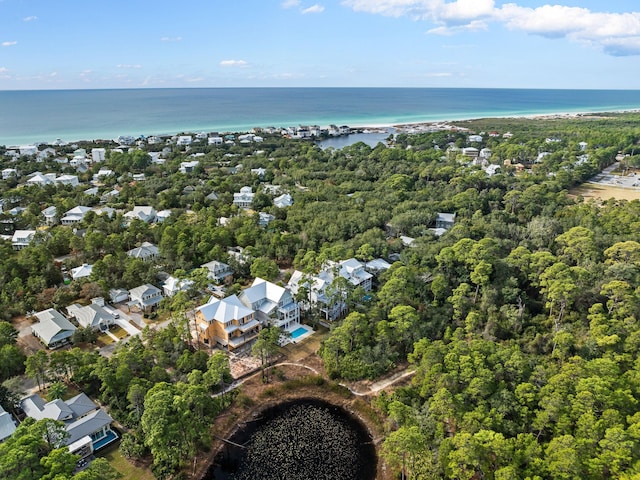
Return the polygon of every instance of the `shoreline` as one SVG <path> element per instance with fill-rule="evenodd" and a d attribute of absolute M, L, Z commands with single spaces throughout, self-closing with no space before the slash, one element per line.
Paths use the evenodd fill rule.
<path fill-rule="evenodd" d="M 348 125 L 352 130 L 357 130 L 360 134 L 401 133 L 423 133 L 429 131 L 429 127 L 438 127 L 442 129 L 448 126 L 453 127 L 447 124 L 458 122 L 466 122 L 484 119 L 527 119 L 531 120 L 544 119 L 577 119 L 583 117 L 591 117 L 608 114 L 621 114 L 640 113 L 640 108 L 630 108 L 626 109 L 585 111 L 569 112 L 571 111 L 542 113 L 520 114 L 494 115 L 465 116 L 460 118 L 450 117 L 444 117 L 436 119 L 427 119 L 408 122 L 359 123 L 354 126 Z M 107 135 L 102 136 L 96 136 L 92 139 L 86 138 L 82 139 L 66 140 L 60 137 L 50 141 L 38 141 L 19 143 L 0 143 L 0 146 L 4 145 L 8 149 L 15 149 L 22 146 L 45 145 L 53 145 L 57 140 L 61 140 L 66 144 L 115 141 Z M 176 130 L 172 133 L 152 133 L 138 136 L 133 138 L 170 137 L 182 134 L 189 134 L 193 135 L 203 132 L 210 133 L 215 130 L 201 129 Z M 248 132 L 254 129 L 263 129 L 268 128 L 285 129 L 287 126 L 271 127 L 254 126 L 248 129 L 218 129 L 217 132 L 221 134 L 235 134 Z M 370 132 L 360 132 L 363 130 L 373 130 Z"/>

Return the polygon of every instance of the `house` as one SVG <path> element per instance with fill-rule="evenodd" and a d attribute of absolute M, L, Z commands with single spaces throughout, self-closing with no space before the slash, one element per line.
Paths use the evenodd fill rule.
<path fill-rule="evenodd" d="M 224 141 L 222 137 L 218 136 L 208 137 L 208 145 L 222 145 Z"/>
<path fill-rule="evenodd" d="M 36 158 L 38 162 L 41 162 L 56 155 L 56 150 L 50 147 L 48 147 L 42 150 L 43 151 L 38 152 Z"/>
<path fill-rule="evenodd" d="M 62 225 L 70 225 L 78 223 L 82 221 L 87 213 L 87 212 L 91 211 L 91 208 L 86 206 L 78 206 L 73 208 L 65 213 L 61 220 Z"/>
<path fill-rule="evenodd" d="M 300 293 L 302 289 L 306 289 L 306 300 L 299 300 L 300 308 L 307 311 L 313 307 L 317 308 L 327 322 L 331 322 L 341 317 L 347 311 L 347 305 L 345 300 L 341 294 L 333 295 L 335 294 L 326 288 L 332 284 L 332 279 L 326 276 L 321 274 L 317 276 L 310 275 L 306 275 L 296 269 L 291 276 L 288 283 L 287 287 L 295 297 Z"/>
<path fill-rule="evenodd" d="M 377 258 L 369 261 L 365 263 L 365 269 L 372 274 L 376 275 L 387 270 L 392 266 L 385 260 L 381 258 Z"/>
<path fill-rule="evenodd" d="M 14 250 L 20 250 L 28 246 L 31 242 L 35 236 L 36 232 L 35 230 L 16 230 L 11 238 L 12 246 Z"/>
<path fill-rule="evenodd" d="M 355 288 L 361 287 L 366 292 L 371 291 L 372 287 L 372 281 L 373 275 L 366 270 L 363 263 L 354 258 L 337 262 L 328 261 L 324 269 L 325 272 L 333 276 L 338 275 L 345 279 Z"/>
<path fill-rule="evenodd" d="M 109 291 L 109 296 L 112 304 L 119 303 L 126 301 L 129 299 L 129 294 L 128 290 L 124 289 L 118 289 L 114 288 Z"/>
<path fill-rule="evenodd" d="M 104 148 L 92 148 L 91 152 L 92 162 L 97 163 L 105 161 L 106 155 L 106 149 Z"/>
<path fill-rule="evenodd" d="M 133 210 L 130 211 L 124 214 L 124 217 L 129 221 L 130 221 L 136 218 L 146 223 L 154 222 L 156 218 L 156 212 L 154 208 L 150 206 L 134 206 Z"/>
<path fill-rule="evenodd" d="M 71 276 L 73 280 L 76 280 L 81 278 L 85 278 L 90 276 L 92 272 L 93 265 L 84 264 L 80 266 L 72 269 L 71 270 Z"/>
<path fill-rule="evenodd" d="M 195 317 L 198 339 L 207 345 L 221 345 L 231 351 L 243 346 L 255 339 L 261 328 L 260 322 L 256 319 L 254 310 L 244 305 L 236 295 L 232 295 L 223 299 L 212 297 L 207 304 L 197 307 L 195 311 Z"/>
<path fill-rule="evenodd" d="M 435 228 L 443 228 L 447 230 L 451 229 L 454 226 L 456 214 L 454 213 L 438 213 L 436 219 L 436 223 Z"/>
<path fill-rule="evenodd" d="M 21 407 L 27 416 L 36 420 L 51 419 L 63 422 L 68 435 L 63 444 L 68 446 L 71 453 L 79 454 L 83 458 L 89 456 L 95 451 L 117 440 L 118 436 L 111 428 L 113 420 L 105 411 L 100 408 L 83 392 L 65 401 L 58 399 L 47 402 L 38 394 L 31 395 L 21 400 Z"/>
<path fill-rule="evenodd" d="M 51 225 L 55 225 L 57 222 L 57 210 L 55 206 L 49 206 L 42 211 L 42 216 L 43 214 L 45 224 L 51 226 Z"/>
<path fill-rule="evenodd" d="M 151 310 L 156 307 L 163 299 L 162 291 L 156 287 L 150 284 L 144 284 L 129 291 L 129 306 L 138 306 L 141 310 L 146 311 Z"/>
<path fill-rule="evenodd" d="M 295 324 L 299 323 L 300 317 L 300 310 L 290 291 L 273 283 L 260 278 L 256 278 L 250 287 L 242 291 L 239 296 L 240 301 L 247 307 L 256 312 L 256 318 L 264 325 L 272 324 L 286 330 L 290 329 Z"/>
<path fill-rule="evenodd" d="M 251 207 L 255 194 L 250 186 L 245 186 L 241 188 L 239 193 L 234 193 L 233 204 L 240 208 L 244 208 L 246 209 Z"/>
<path fill-rule="evenodd" d="M 34 173 L 27 181 L 27 185 L 32 185 L 45 186 L 53 183 L 54 180 L 49 176 L 43 174 L 39 172 Z M 55 179 L 55 173 L 54 176 Z"/>
<path fill-rule="evenodd" d="M 261 178 L 263 178 L 265 175 L 267 171 L 265 168 L 261 167 L 259 168 L 251 169 L 251 173 L 256 175 Z"/>
<path fill-rule="evenodd" d="M 192 141 L 193 141 L 192 136 L 188 135 L 184 135 L 186 136 L 180 136 L 177 138 L 176 145 L 181 146 L 186 146 L 191 145 Z"/>
<path fill-rule="evenodd" d="M 15 178 L 19 175 L 18 174 L 17 170 L 13 168 L 6 168 L 2 170 L 2 178 L 3 180 L 7 180 L 11 178 Z"/>
<path fill-rule="evenodd" d="M 1 443 L 8 438 L 15 432 L 16 428 L 16 424 L 11 414 L 7 413 L 0 405 L 0 443 Z"/>
<path fill-rule="evenodd" d="M 94 208 L 94 212 L 99 216 L 105 215 L 109 218 L 112 218 L 116 212 L 115 209 L 105 206 L 102 207 Z"/>
<path fill-rule="evenodd" d="M 471 157 L 473 158 L 478 157 L 479 153 L 479 149 L 478 149 L 474 147 L 466 147 L 462 149 L 462 153 L 464 156 Z"/>
<path fill-rule="evenodd" d="M 137 258 L 146 261 L 150 261 L 154 260 L 159 257 L 159 251 L 158 247 L 153 244 L 149 242 L 143 242 L 140 246 L 128 251 L 127 255 L 132 258 Z"/>
<path fill-rule="evenodd" d="M 228 283 L 232 281 L 232 277 L 234 272 L 228 264 L 218 261 L 214 260 L 207 263 L 201 265 L 201 268 L 206 268 L 208 271 L 208 278 L 212 280 L 217 284 L 224 283 Z"/>
<path fill-rule="evenodd" d="M 91 187 L 91 188 L 84 190 L 83 194 L 84 193 L 86 195 L 93 196 L 97 195 L 99 190 L 98 187 Z"/>
<path fill-rule="evenodd" d="M 293 199 L 291 195 L 287 193 L 284 194 L 279 196 L 275 198 L 274 198 L 273 202 L 276 207 L 280 208 L 284 208 L 289 207 L 293 205 Z"/>
<path fill-rule="evenodd" d="M 20 146 L 19 149 L 20 155 L 23 156 L 35 155 L 39 152 L 37 146 L 33 145 L 28 145 L 26 146 Z"/>
<path fill-rule="evenodd" d="M 167 209 L 159 211 L 156 214 L 156 222 L 161 223 L 171 216 L 171 210 Z"/>
<path fill-rule="evenodd" d="M 55 179 L 55 182 L 60 185 L 69 185 L 73 187 L 75 187 L 79 185 L 78 175 L 70 175 L 66 174 L 60 176 Z"/>
<path fill-rule="evenodd" d="M 69 342 L 71 337 L 77 328 L 66 318 L 56 310 L 52 309 L 37 312 L 35 315 L 39 322 L 32 326 L 32 333 L 46 346 L 51 349 L 59 347 Z"/>
<path fill-rule="evenodd" d="M 480 135 L 469 135 L 468 137 L 468 141 L 472 143 L 479 143 L 483 141 L 483 137 Z"/>
<path fill-rule="evenodd" d="M 192 173 L 199 164 L 200 162 L 197 160 L 193 160 L 195 161 L 191 161 L 181 162 L 179 169 L 180 172 L 185 174 L 190 173 Z"/>
<path fill-rule="evenodd" d="M 264 212 L 259 212 L 258 225 L 265 227 L 272 221 L 275 220 L 275 216 L 271 214 Z"/>
<path fill-rule="evenodd" d="M 84 306 L 77 304 L 73 304 L 67 307 L 67 312 L 70 317 L 75 319 L 82 328 L 91 328 L 97 330 L 106 331 L 115 321 L 115 317 L 102 306 L 97 303 L 91 303 L 91 304 Z"/>
<path fill-rule="evenodd" d="M 104 179 L 110 176 L 116 175 L 114 174 L 116 173 L 112 170 L 104 168 L 101 168 L 97 173 L 93 175 L 93 181 L 96 182 Z"/>
<path fill-rule="evenodd" d="M 171 297 L 181 291 L 185 291 L 195 284 L 193 281 L 188 279 L 178 279 L 170 275 L 164 282 L 162 287 L 165 296 Z"/>

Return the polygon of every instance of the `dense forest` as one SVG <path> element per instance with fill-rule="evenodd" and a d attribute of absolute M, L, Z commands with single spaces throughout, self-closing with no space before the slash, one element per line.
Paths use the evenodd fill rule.
<path fill-rule="evenodd" d="M 387 418 L 388 435 L 380 449 L 388 463 L 406 478 L 489 479 L 571 479 L 636 478 L 640 473 L 639 357 L 640 341 L 640 201 L 587 201 L 568 192 L 620 158 L 623 172 L 640 166 L 640 116 L 632 113 L 553 119 L 487 119 L 457 123 L 459 129 L 396 136 L 391 146 L 356 144 L 339 150 L 323 149 L 311 141 L 266 136 L 262 144 L 209 146 L 195 141 L 188 151 L 173 144 L 163 165 L 152 163 L 148 145 L 128 152 L 110 152 L 105 162 L 78 175 L 85 182 L 101 167 L 115 171 L 104 188 L 120 187 L 119 195 L 105 203 L 117 211 L 113 217 L 89 213 L 80 225 L 39 229 L 35 243 L 15 253 L 9 241 L 0 241 L 0 312 L 5 318 L 106 294 L 111 289 L 156 282 L 159 270 L 194 280 L 193 290 L 164 301 L 161 308 L 175 319 L 166 330 L 150 331 L 118 348 L 110 359 L 80 348 L 17 358 L 14 334 L 0 322 L 0 380 L 24 372 L 42 380 L 72 381 L 110 407 L 111 414 L 128 429 L 120 448 L 130 458 L 152 454 L 157 478 L 168 478 L 211 439 L 210 422 L 232 398 L 210 396 L 231 379 L 226 355 L 193 349 L 185 313 L 201 300 L 201 288 L 207 283 L 199 266 L 213 259 L 228 262 L 237 273 L 227 293 L 236 293 L 256 275 L 284 283 L 294 268 L 313 275 L 327 260 L 393 258 L 391 268 L 377 277 L 374 292 L 347 291 L 348 315 L 334 323 L 319 352 L 328 376 L 348 380 L 373 379 L 403 364 L 417 371 L 410 385 L 380 395 L 373 403 Z M 21 215 L 0 214 L 6 229 L 39 228 L 43 208 L 54 204 L 60 214 L 78 205 L 100 206 L 100 197 L 86 194 L 85 187 L 23 185 L 11 178 L 0 183 L 5 205 L 25 207 Z M 125 222 L 122 215 L 136 204 L 172 210 L 164 223 Z M 36 171 L 66 172 L 68 165 L 22 157 L 17 164 L 23 176 Z M 60 263 L 69 269 L 84 263 L 94 264 L 91 278 L 64 286 Z M 126 251 L 146 241 L 159 245 L 160 258 L 151 263 L 126 256 Z M 0 446 L 0 472 L 17 472 L 22 464 L 8 453 L 22 445 L 13 439 Z M 490 149 L 489 163 L 501 168 L 492 176 L 460 150 L 466 147 Z M 232 205 L 233 193 L 248 185 L 256 192 L 252 214 Z M 439 237 L 431 232 L 438 212 L 456 213 L 455 226 Z M 276 208 L 265 184 L 276 185 L 295 199 L 291 208 Z M 200 163 L 193 173 L 180 173 L 179 164 L 195 153 Z M 242 264 L 227 251 L 239 246 L 251 261 Z M 259 224 L 258 210 L 276 217 L 266 227 Z M 484 141 L 469 143 L 469 132 L 480 133 Z M 11 395 L 5 394 L 2 405 L 12 409 Z M 4 155 L 1 168 L 17 165 Z M 144 173 L 145 181 L 132 181 L 135 173 Z M 263 177 L 250 170 L 266 168 Z M 410 247 L 400 237 L 412 237 Z M 29 424 L 19 430 L 27 437 Z"/>

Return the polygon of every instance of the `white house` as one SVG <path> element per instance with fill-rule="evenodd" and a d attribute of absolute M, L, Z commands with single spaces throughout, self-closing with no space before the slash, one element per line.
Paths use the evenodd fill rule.
<path fill-rule="evenodd" d="M 97 163 L 105 161 L 106 155 L 106 149 L 104 148 L 92 148 L 91 152 L 92 162 Z"/>
<path fill-rule="evenodd" d="M 178 279 L 170 275 L 164 282 L 162 286 L 163 291 L 165 296 L 171 297 L 181 291 L 185 291 L 189 289 L 195 283 L 191 280 L 187 279 Z"/>
<path fill-rule="evenodd" d="M 31 242 L 36 234 L 36 230 L 16 230 L 13 235 L 11 240 L 13 249 L 16 250 L 20 250 L 28 246 Z"/>
<path fill-rule="evenodd" d="M 26 146 L 20 146 L 19 149 L 20 155 L 23 156 L 35 155 L 39 152 L 37 146 L 33 145 L 28 145 Z"/>
<path fill-rule="evenodd" d="M 331 322 L 339 318 L 347 309 L 345 298 L 338 292 L 332 292 L 329 287 L 333 280 L 325 275 L 306 275 L 296 269 L 291 276 L 288 283 L 287 288 L 292 292 L 294 296 L 299 294 L 303 288 L 306 289 L 306 299 L 298 301 L 301 309 L 308 310 L 314 306 L 319 309 L 326 321 Z"/>
<path fill-rule="evenodd" d="M 2 178 L 3 180 L 7 180 L 11 178 L 15 178 L 19 175 L 17 169 L 11 168 L 6 168 L 2 170 Z"/>
<path fill-rule="evenodd" d="M 266 212 L 259 212 L 258 225 L 259 225 L 263 227 L 269 226 L 267 225 L 274 220 L 275 220 L 275 216 Z"/>
<path fill-rule="evenodd" d="M 81 327 L 86 328 L 91 328 L 97 330 L 106 331 L 109 327 L 115 323 L 114 315 L 109 312 L 102 306 L 96 303 L 91 303 L 91 304 L 84 306 L 77 304 L 73 304 L 67 307 L 67 311 L 68 315 L 76 320 Z"/>
<path fill-rule="evenodd" d="M 145 311 L 155 308 L 163 299 L 162 291 L 153 285 L 149 284 L 145 284 L 130 290 L 129 289 L 130 306 L 138 306 L 141 310 Z"/>
<path fill-rule="evenodd" d="M 222 145 L 224 141 L 222 137 L 218 136 L 208 137 L 208 145 Z"/>
<path fill-rule="evenodd" d="M 55 179 L 55 182 L 60 185 L 69 185 L 73 187 L 75 187 L 79 185 L 79 181 L 78 176 L 74 175 L 69 175 L 65 174 L 60 176 Z"/>
<path fill-rule="evenodd" d="M 71 269 L 71 275 L 72 279 L 76 280 L 82 278 L 86 278 L 90 276 L 92 272 L 93 265 L 85 264 L 81 265 L 81 266 Z"/>
<path fill-rule="evenodd" d="M 468 141 L 470 142 L 474 142 L 479 143 L 483 141 L 483 137 L 480 135 L 469 135 L 468 137 Z"/>
<path fill-rule="evenodd" d="M 36 185 L 43 186 L 48 185 L 53 183 L 53 181 L 50 177 L 39 172 L 37 172 L 31 176 L 27 181 L 27 184 L 32 185 Z M 54 173 L 54 177 L 55 179 L 55 175 Z"/>
<path fill-rule="evenodd" d="M 218 261 L 214 260 L 204 264 L 200 267 L 208 269 L 208 278 L 219 284 L 231 280 L 234 272 L 228 264 Z"/>
<path fill-rule="evenodd" d="M 186 136 L 179 136 L 176 142 L 176 145 L 181 146 L 186 146 L 191 145 L 192 141 L 193 141 L 192 136 L 188 135 L 184 135 Z"/>
<path fill-rule="evenodd" d="M 56 224 L 57 222 L 57 208 L 54 206 L 49 206 L 42 211 L 42 216 L 43 214 L 45 224 L 50 226 Z"/>
<path fill-rule="evenodd" d="M 159 211 L 156 214 L 156 222 L 161 223 L 171 216 L 171 210 L 167 209 Z"/>
<path fill-rule="evenodd" d="M 91 208 L 86 206 L 78 206 L 68 211 L 67 211 L 61 219 L 61 223 L 64 225 L 70 225 L 75 224 L 81 222 L 89 211 L 91 211 Z"/>
<path fill-rule="evenodd" d="M 233 204 L 241 208 L 247 209 L 251 207 L 255 194 L 250 186 L 245 186 L 241 188 L 239 193 L 234 193 Z"/>
<path fill-rule="evenodd" d="M 279 196 L 275 198 L 274 198 L 273 202 L 276 207 L 280 208 L 284 208 L 289 207 L 293 205 L 293 199 L 291 195 L 287 193 L 284 194 Z"/>
<path fill-rule="evenodd" d="M 50 309 L 35 313 L 35 315 L 39 322 L 31 326 L 33 335 L 40 339 L 43 344 L 49 348 L 56 348 L 69 342 L 71 337 L 77 328 L 60 313 L 56 310 Z"/>
<path fill-rule="evenodd" d="M 300 322 L 300 309 L 289 290 L 260 278 L 256 278 L 250 287 L 242 291 L 238 297 L 243 304 L 256 312 L 256 318 L 264 325 L 270 324 L 280 327 L 285 330 L 288 330 Z"/>
<path fill-rule="evenodd" d="M 124 217 L 129 221 L 130 221 L 136 218 L 146 223 L 150 223 L 155 221 L 156 217 L 156 212 L 154 208 L 150 206 L 134 206 L 133 210 L 130 211 L 124 214 Z"/>
<path fill-rule="evenodd" d="M 194 161 L 189 161 L 181 162 L 179 170 L 180 172 L 185 174 L 188 173 L 192 173 L 199 164 L 200 162 L 197 160 L 192 160 Z"/>
<path fill-rule="evenodd" d="M 137 258 L 146 261 L 151 261 L 157 259 L 159 256 L 159 250 L 157 246 L 149 242 L 143 242 L 140 246 L 130 250 L 127 253 L 128 256 L 132 258 Z"/>
<path fill-rule="evenodd" d="M 110 176 L 116 175 L 114 174 L 116 173 L 112 170 L 104 168 L 101 168 L 97 173 L 93 175 L 93 181 L 96 182 L 100 181 Z"/>

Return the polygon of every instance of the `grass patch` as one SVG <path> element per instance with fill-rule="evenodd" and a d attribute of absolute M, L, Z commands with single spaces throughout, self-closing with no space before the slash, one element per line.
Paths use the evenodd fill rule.
<path fill-rule="evenodd" d="M 103 346 L 109 345 L 115 342 L 114 341 L 109 335 L 106 334 L 102 334 L 98 336 L 97 343 Z"/>
<path fill-rule="evenodd" d="M 124 329 L 117 325 L 113 325 L 110 329 L 110 332 L 114 335 L 120 339 L 122 339 L 128 336 L 128 334 Z"/>
<path fill-rule="evenodd" d="M 123 479 L 149 480 L 153 480 L 156 478 L 148 468 L 138 467 L 129 462 L 118 450 L 117 446 L 109 448 L 104 451 L 97 454 L 97 456 L 105 458 L 114 469 L 121 473 Z"/>

